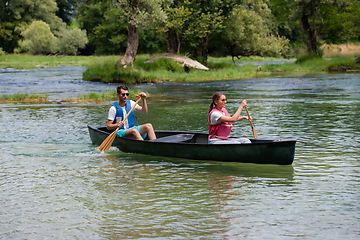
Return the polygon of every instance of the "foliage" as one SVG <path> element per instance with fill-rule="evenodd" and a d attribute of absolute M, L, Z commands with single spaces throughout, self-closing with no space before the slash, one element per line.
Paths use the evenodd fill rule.
<path fill-rule="evenodd" d="M 360 70 L 360 63 L 358 63 L 355 59 L 351 58 L 342 58 L 337 61 L 333 63 L 328 65 L 327 68 L 328 71 L 339 71 L 356 70 Z"/>
<path fill-rule="evenodd" d="M 67 24 L 71 24 L 74 13 L 76 11 L 76 7 L 79 1 L 80 0 L 55 0 L 58 8 L 58 11 L 56 11 L 56 15 L 60 18 Z"/>
<path fill-rule="evenodd" d="M 114 6 L 111 0 L 100 1 L 92 0 L 80 4 L 76 17 L 79 22 L 81 27 L 87 31 L 89 42 L 84 50 L 79 52 L 86 55 L 95 54 L 123 54 L 126 50 L 128 34 L 128 19 L 125 15 L 122 9 Z M 139 40 L 138 53 L 146 53 L 150 52 L 154 53 L 159 52 L 166 51 L 166 43 L 156 31 L 156 29 L 147 29 L 139 29 Z"/>
<path fill-rule="evenodd" d="M 2 56 L 6 55 L 6 51 L 5 53 L 1 47 L 0 48 L 0 56 Z"/>
<path fill-rule="evenodd" d="M 234 8 L 226 22 L 226 27 L 223 32 L 225 44 L 231 49 L 232 56 L 262 55 L 269 54 L 279 55 L 286 52 L 288 49 L 288 40 L 283 37 L 278 37 L 271 33 L 270 28 L 266 22 L 266 18 L 271 16 L 270 11 L 266 6 L 263 1 L 254 1 L 249 0 L 248 3 L 253 7 L 241 6 Z M 261 9 L 257 13 L 257 8 Z"/>
<path fill-rule="evenodd" d="M 55 51 L 56 37 L 52 33 L 48 24 L 42 21 L 34 21 L 28 28 L 21 32 L 21 35 L 25 38 L 19 42 L 19 52 L 28 52 L 32 54 L 46 54 L 51 53 Z"/>
<path fill-rule="evenodd" d="M 316 55 L 318 54 L 312 53 L 306 53 L 308 54 L 300 55 L 300 56 L 296 58 L 298 59 L 294 62 L 298 64 L 300 63 L 302 63 L 312 60 L 316 59 L 320 59 L 323 57 Z"/>
<path fill-rule="evenodd" d="M 184 72 L 184 67 L 182 67 L 182 66 L 171 59 L 165 58 L 158 58 L 153 61 L 154 62 L 148 63 L 140 63 L 139 66 L 140 67 L 147 71 L 166 70 L 166 71 L 179 72 Z"/>
<path fill-rule="evenodd" d="M 76 55 L 78 51 L 79 48 L 84 48 L 87 43 L 88 43 L 88 39 L 86 35 L 86 30 L 82 30 L 78 28 L 69 29 L 65 28 L 61 28 L 59 32 L 56 46 L 56 50 L 61 54 L 70 55 Z"/>
<path fill-rule="evenodd" d="M 153 24 L 159 22 L 164 22 L 167 18 L 166 14 L 163 10 L 161 5 L 164 0 L 118 0 L 118 7 L 121 8 L 124 14 L 129 21 L 129 23 L 135 26 L 144 28 L 149 27 Z"/>
<path fill-rule="evenodd" d="M 149 76 L 147 77 L 142 76 L 139 72 L 134 70 L 130 68 L 115 68 L 115 63 L 110 61 L 106 61 L 102 63 L 96 62 L 91 65 L 84 71 L 83 75 L 83 79 L 85 80 L 98 81 L 102 81 L 108 83 L 122 83 L 129 84 L 136 83 L 151 82 L 155 79 Z"/>
<path fill-rule="evenodd" d="M 297 1 L 277 0 L 270 0 L 270 5 L 276 17 L 276 22 L 281 28 L 281 33 L 285 33 L 294 43 L 298 38 L 305 43 L 309 52 L 314 52 L 318 55 L 322 55 L 320 47 L 323 40 L 327 43 L 339 43 L 347 41 L 350 39 L 358 39 L 360 36 L 360 29 L 358 23 L 360 23 L 359 10 L 360 12 L 360 4 L 358 0 L 301 0 Z M 302 30 L 301 34 L 299 31 L 300 27 Z"/>
<path fill-rule="evenodd" d="M 20 38 L 20 35 L 17 33 L 15 33 L 15 29 L 17 25 L 15 22 L 0 22 L 0 47 L 2 47 L 5 52 L 12 53 L 14 49 L 17 45 Z"/>
<path fill-rule="evenodd" d="M 321 10 L 322 10 L 321 19 L 317 19 L 313 20 L 316 25 L 318 29 L 319 35 L 325 42 L 329 44 L 334 43 L 344 43 L 350 40 L 360 36 L 360 32 L 356 32 L 355 20 L 358 19 L 359 22 L 360 2 L 356 1 L 346 1 L 342 4 L 334 4 L 324 5 Z"/>
<path fill-rule="evenodd" d="M 5 51 L 11 54 L 18 45 L 18 41 L 21 40 L 21 34 L 34 20 L 46 22 L 49 25 L 52 32 L 56 35 L 57 31 L 64 25 L 62 19 L 55 15 L 59 9 L 56 4 L 55 0 L 39 0 L 35 1 L 23 0 L 11 0 L 9 1 L 2 1 L 0 8 L 0 47 L 3 47 L 4 51 Z"/>

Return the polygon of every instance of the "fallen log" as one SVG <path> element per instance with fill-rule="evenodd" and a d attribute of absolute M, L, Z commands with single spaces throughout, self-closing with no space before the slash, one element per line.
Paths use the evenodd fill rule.
<path fill-rule="evenodd" d="M 194 68 L 202 70 L 208 70 L 210 69 L 197 61 L 191 59 L 185 56 L 181 56 L 174 54 L 168 53 L 166 53 L 159 56 L 143 62 L 144 63 L 150 63 L 154 61 L 158 58 L 166 58 L 171 59 L 175 61 L 183 66 Z"/>

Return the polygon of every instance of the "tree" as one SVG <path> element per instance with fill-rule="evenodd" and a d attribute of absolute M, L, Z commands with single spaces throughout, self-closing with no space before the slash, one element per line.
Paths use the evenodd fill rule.
<path fill-rule="evenodd" d="M 209 53 L 208 48 L 210 41 L 216 34 L 221 32 L 224 27 L 223 23 L 225 18 L 223 14 L 222 5 L 222 1 L 209 1 L 205 5 L 203 1 L 199 0 L 200 1 L 191 1 L 191 5 L 189 7 L 194 10 L 192 15 L 188 22 L 187 21 L 186 29 L 184 33 L 186 39 L 190 40 L 192 48 L 192 55 L 199 60 L 205 65 L 207 64 L 207 58 Z M 198 56 L 202 56 L 199 58 Z"/>
<path fill-rule="evenodd" d="M 320 47 L 322 39 L 326 39 L 328 43 L 336 41 L 344 41 L 347 39 L 355 37 L 354 33 L 360 34 L 356 30 L 355 20 L 359 18 L 360 5 L 358 0 L 300 0 L 296 1 L 278 0 L 270 0 L 272 9 L 278 13 L 276 17 L 285 21 L 284 15 L 285 16 L 292 21 L 298 21 L 301 25 L 306 46 L 309 53 L 313 53 L 318 55 L 322 55 Z"/>
<path fill-rule="evenodd" d="M 86 30 L 82 30 L 78 28 L 68 29 L 64 27 L 64 28 L 60 29 L 58 36 L 56 47 L 56 50 L 61 54 L 72 55 L 76 55 L 78 51 L 79 48 L 84 48 L 87 43 L 88 43 L 88 39 L 86 35 Z"/>
<path fill-rule="evenodd" d="M 164 9 L 168 17 L 164 25 L 159 26 L 160 31 L 166 33 L 167 43 L 167 52 L 172 54 L 176 53 L 180 53 L 181 43 L 180 36 L 184 34 L 185 28 L 185 23 L 189 21 L 192 13 L 191 9 L 187 5 L 188 2 L 176 0 L 173 3 L 166 5 Z"/>
<path fill-rule="evenodd" d="M 223 32 L 223 41 L 230 50 L 232 57 L 256 55 L 263 55 L 268 54 L 279 55 L 285 53 L 287 50 L 288 40 L 285 38 L 276 36 L 270 31 L 269 20 L 267 24 L 266 18 L 271 17 L 271 13 L 267 6 L 263 6 L 264 1 L 247 1 L 249 5 L 244 5 L 234 8 L 231 14 L 227 19 L 225 23 L 225 28 Z M 260 7 L 256 4 L 262 5 L 262 7 Z"/>
<path fill-rule="evenodd" d="M 56 15 L 60 18 L 69 26 L 75 13 L 78 2 L 80 2 L 80 0 L 56 0 L 57 5 L 58 9 L 56 12 Z"/>
<path fill-rule="evenodd" d="M 56 37 L 52 33 L 48 24 L 42 21 L 33 21 L 33 23 L 28 26 L 25 30 L 20 33 L 25 38 L 19 42 L 19 52 L 28 52 L 32 54 L 46 54 L 50 53 L 55 52 Z"/>
<path fill-rule="evenodd" d="M 56 33 L 64 23 L 62 22 L 61 18 L 57 17 L 55 13 L 58 9 L 55 0 L 39 0 L 35 1 L 21 0 L 7 0 L 9 1 L 0 0 L 0 46 L 7 52 L 12 52 L 17 45 L 18 40 L 21 39 L 21 33 L 27 25 L 31 24 L 35 20 L 40 20 L 47 23 L 50 27 L 51 31 L 56 34 Z"/>
<path fill-rule="evenodd" d="M 132 65 L 135 59 L 137 52 L 139 41 L 139 27 L 147 27 L 151 26 L 154 22 L 161 21 L 165 21 L 166 15 L 161 6 L 163 2 L 162 0 L 118 0 L 118 6 L 124 11 L 124 15 L 128 18 L 128 31 L 127 46 L 124 57 L 118 61 L 115 66 L 117 67 L 121 66 Z"/>

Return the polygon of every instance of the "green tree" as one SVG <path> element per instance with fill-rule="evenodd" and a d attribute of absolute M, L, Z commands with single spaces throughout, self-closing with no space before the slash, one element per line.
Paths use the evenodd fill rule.
<path fill-rule="evenodd" d="M 58 9 L 56 12 L 56 15 L 60 18 L 68 25 L 70 25 L 73 18 L 75 14 L 77 5 L 81 1 L 79 0 L 56 0 L 57 5 Z"/>
<path fill-rule="evenodd" d="M 103 45 L 111 48 L 111 43 L 109 42 L 109 38 L 114 35 L 118 35 L 119 33 L 115 28 L 107 27 L 101 28 L 102 25 L 107 25 L 106 21 L 107 13 L 106 15 L 108 9 L 111 8 L 111 1 L 89 0 L 81 3 L 78 9 L 76 17 L 79 22 L 81 28 L 86 30 L 88 36 L 89 42 L 86 47 L 82 52 L 83 54 L 88 55 L 95 53 L 97 49 L 101 49 Z M 117 25 L 117 20 L 113 25 Z M 121 29 L 121 25 L 117 27 Z M 104 53 L 103 51 L 99 53 Z M 100 29 L 96 29 L 99 27 Z M 116 51 L 113 52 L 116 53 Z"/>
<path fill-rule="evenodd" d="M 86 34 L 86 30 L 82 30 L 78 28 L 69 29 L 65 28 L 61 28 L 59 32 L 56 46 L 56 50 L 61 54 L 70 55 L 76 55 L 78 51 L 79 48 L 84 48 L 87 43 L 88 43 L 88 39 Z"/>
<path fill-rule="evenodd" d="M 42 21 L 33 21 L 33 23 L 29 25 L 26 29 L 21 32 L 21 35 L 25 38 L 19 42 L 19 52 L 28 52 L 32 54 L 46 54 L 55 52 L 56 37 L 52 33 L 48 24 Z"/>
<path fill-rule="evenodd" d="M 130 65 L 132 65 L 135 60 L 139 43 L 139 27 L 145 28 L 150 27 L 156 22 L 166 20 L 166 15 L 162 8 L 163 0 L 118 0 L 118 5 L 123 11 L 125 16 L 128 20 L 128 29 L 127 46 L 124 57 L 116 62 L 116 67 Z"/>
<path fill-rule="evenodd" d="M 184 1 L 175 0 L 170 4 L 166 5 L 164 8 L 168 17 L 166 22 L 162 25 L 159 26 L 159 31 L 166 33 L 167 43 L 167 53 L 180 53 L 181 49 L 181 39 L 184 33 L 185 29 L 185 23 L 189 21 L 191 16 L 193 13 L 191 9 L 187 5 L 188 2 Z"/>
<path fill-rule="evenodd" d="M 271 11 L 268 9 L 266 3 L 264 6 L 265 1 L 255 1 L 247 0 L 247 4 L 234 8 L 231 14 L 227 19 L 225 23 L 225 28 L 223 32 L 223 42 L 230 50 L 232 57 L 256 55 L 279 55 L 285 53 L 288 49 L 288 41 L 286 38 L 277 36 L 272 33 L 270 24 L 271 22 L 266 20 L 271 18 Z"/>
<path fill-rule="evenodd" d="M 309 53 L 314 53 L 318 55 L 322 55 L 320 47 L 322 40 L 326 40 L 328 43 L 341 42 L 345 41 L 351 38 L 358 37 L 359 32 L 357 31 L 356 22 L 359 20 L 360 4 L 359 0 L 300 0 L 296 1 L 278 0 L 270 0 L 270 6 L 276 14 L 277 20 L 283 23 L 288 20 L 295 23 L 299 24 L 302 28 L 305 43 Z"/>
<path fill-rule="evenodd" d="M 55 0 L 39 0 L 35 1 L 23 0 L 0 0 L 0 46 L 7 52 L 12 52 L 17 45 L 18 40 L 21 39 L 21 33 L 27 25 L 31 24 L 35 20 L 40 20 L 49 24 L 51 31 L 56 34 L 56 33 L 60 28 L 64 24 L 62 20 L 55 14 L 58 9 Z"/>

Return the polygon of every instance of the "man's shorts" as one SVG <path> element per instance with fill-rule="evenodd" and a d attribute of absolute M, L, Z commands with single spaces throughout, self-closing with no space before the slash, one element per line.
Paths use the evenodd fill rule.
<path fill-rule="evenodd" d="M 117 136 L 126 138 L 126 132 L 127 130 L 135 128 L 140 134 L 140 130 L 141 126 L 134 126 L 134 127 L 127 129 L 119 129 L 117 133 Z M 146 132 L 142 137 L 144 139 L 146 138 L 147 134 Z"/>

